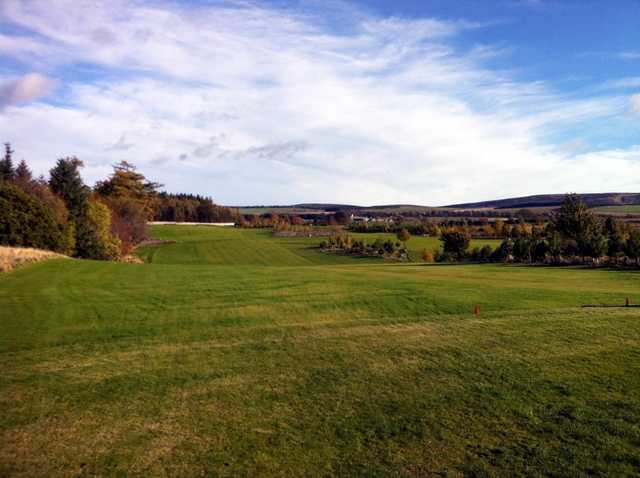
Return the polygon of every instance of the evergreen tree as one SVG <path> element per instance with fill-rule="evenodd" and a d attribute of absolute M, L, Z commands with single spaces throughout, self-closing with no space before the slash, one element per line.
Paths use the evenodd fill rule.
<path fill-rule="evenodd" d="M 12 156 L 14 152 L 11 148 L 10 143 L 5 143 L 5 153 L 3 158 L 0 162 L 0 181 L 4 180 L 7 181 L 13 180 L 15 176 L 15 171 L 14 169 Z"/>
<path fill-rule="evenodd" d="M 27 164 L 25 160 L 21 160 L 17 167 L 15 171 L 15 180 L 21 182 L 26 183 L 30 182 L 33 178 L 32 173 Z"/>
<path fill-rule="evenodd" d="M 55 167 L 50 170 L 50 177 L 49 184 L 52 191 L 60 196 L 65 202 L 73 219 L 77 219 L 85 213 L 88 205 L 89 194 L 89 190 L 84 184 L 80 175 L 79 170 L 83 165 L 82 161 L 75 157 L 58 159 Z"/>

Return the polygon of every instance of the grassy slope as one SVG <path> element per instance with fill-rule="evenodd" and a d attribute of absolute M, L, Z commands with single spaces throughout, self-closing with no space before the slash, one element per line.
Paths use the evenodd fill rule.
<path fill-rule="evenodd" d="M 640 302 L 640 274 L 624 272 L 493 266 L 434 266 L 369 263 L 318 254 L 295 241 L 219 229 L 201 235 L 160 227 L 156 235 L 182 242 L 147 252 L 158 263 L 142 265 L 56 260 L 0 276 L 0 476 L 136 475 L 225 476 L 433 476 L 576 476 L 581 475 L 636 476 L 640 465 L 640 324 L 638 308 L 581 308 L 581 304 L 619 304 L 626 295 Z M 476 302 L 482 305 L 482 317 L 469 314 Z M 194 253 L 204 264 L 193 264 Z"/>

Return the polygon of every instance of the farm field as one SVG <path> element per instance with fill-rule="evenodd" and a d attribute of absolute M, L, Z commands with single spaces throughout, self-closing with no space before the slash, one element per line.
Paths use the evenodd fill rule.
<path fill-rule="evenodd" d="M 531 476 L 638 476 L 640 468 L 640 307 L 619 307 L 627 297 L 640 304 L 640 276 L 638 272 L 492 265 L 448 265 L 400 264 L 322 254 L 315 248 L 320 238 L 272 238 L 267 231 L 171 226 L 153 227 L 153 236 L 177 243 L 143 248 L 139 254 L 150 263 L 141 265 L 65 259 L 30 265 L 0 277 L 0 476 L 448 476 L 452 477 Z M 436 239 L 412 237 L 408 245 L 413 250 L 437 247 Z M 471 313 L 477 303 L 482 308 L 479 318 Z"/>
<path fill-rule="evenodd" d="M 631 214 L 640 214 L 640 205 L 627 205 L 623 206 L 607 206 L 595 208 L 595 212 L 606 213 Z"/>

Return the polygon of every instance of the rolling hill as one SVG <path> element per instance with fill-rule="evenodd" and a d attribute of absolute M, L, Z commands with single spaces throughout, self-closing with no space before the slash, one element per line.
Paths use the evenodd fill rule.
<path fill-rule="evenodd" d="M 467 203 L 463 203 L 437 207 L 403 204 L 397 204 L 362 206 L 346 204 L 326 203 L 304 203 L 289 205 L 257 206 L 247 206 L 238 208 L 244 214 L 261 214 L 267 212 L 274 212 L 284 214 L 295 214 L 332 213 L 340 210 L 353 212 L 357 214 L 378 213 L 398 214 L 411 211 L 416 212 L 423 212 L 436 209 L 465 209 L 469 210 L 488 209 L 512 209 L 554 207 L 560 206 L 566 194 L 547 194 Z M 590 207 L 632 206 L 640 204 L 640 193 L 589 193 L 591 194 L 580 194 Z"/>

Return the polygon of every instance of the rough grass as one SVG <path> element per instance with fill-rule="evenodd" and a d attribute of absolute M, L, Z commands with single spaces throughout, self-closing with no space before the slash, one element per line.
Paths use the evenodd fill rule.
<path fill-rule="evenodd" d="M 54 258 L 61 258 L 66 256 L 49 251 L 37 249 L 29 248 L 12 247 L 0 246 L 0 272 L 8 272 L 20 266 Z"/>
<path fill-rule="evenodd" d="M 152 249 L 153 264 L 136 265 L 85 261 L 47 261 L 0 276 L 0 476 L 608 476 L 637 476 L 640 463 L 640 313 L 638 308 L 582 308 L 587 304 L 611 305 L 640 302 L 640 276 L 637 272 L 559 268 L 393 264 L 328 257 L 297 242 L 220 228 L 217 237 L 181 232 L 180 242 Z M 154 230 L 162 239 L 179 233 L 173 227 Z M 471 314 L 475 304 L 482 305 L 480 318 Z"/>

